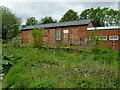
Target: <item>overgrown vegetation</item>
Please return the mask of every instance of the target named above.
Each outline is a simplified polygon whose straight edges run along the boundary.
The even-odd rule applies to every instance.
[[[89,41],[87,42],[89,42],[91,46],[93,46],[92,50],[91,48],[92,53],[97,54],[101,54],[99,52],[101,51],[99,50],[103,50],[98,48],[102,45],[104,45],[105,42],[106,44],[105,40],[102,40],[102,35],[97,35],[95,34],[99,31],[95,28],[95,30],[93,30],[89,38]]]
[[[16,47],[20,46],[20,43],[18,39],[19,38],[13,38],[11,42],[8,43],[10,46],[18,48]]]
[[[18,60],[22,58],[16,56],[10,55],[4,55],[3,53],[2,58],[2,63],[1,61],[3,69],[2,70],[4,71],[1,71],[5,73],[3,74],[7,74],[11,67],[15,65],[17,61]]]
[[[36,47],[40,47],[42,45],[42,41],[43,31],[45,29],[41,28],[43,29],[39,28],[37,30],[37,27],[35,27],[34,30],[31,31],[33,38],[34,44],[33,42],[35,48]]]
[[[103,48],[100,55],[95,54],[91,53],[68,52],[66,51],[56,51],[54,54],[54,50],[44,50],[42,49],[40,50],[36,48],[15,48],[12,47],[8,48],[3,48],[3,55],[7,56],[12,55],[19,57],[22,59],[12,60],[17,62],[16,63],[9,71],[5,76],[4,79],[3,84],[3,88],[116,88],[119,86],[118,69],[118,52],[114,50],[110,49]],[[103,61],[106,61],[107,64],[104,64]]]

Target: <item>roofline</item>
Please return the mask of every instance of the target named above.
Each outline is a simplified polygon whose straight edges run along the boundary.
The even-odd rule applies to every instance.
[[[82,26],[89,25],[90,24],[92,20],[90,19],[83,19],[85,20],[89,20],[91,21],[87,24],[76,25],[72,25],[62,26],[58,26],[48,27],[45,29],[49,28],[53,28],[64,27],[77,26]],[[55,24],[55,23],[46,23],[48,24],[43,24],[33,25],[31,26],[35,26],[39,27],[39,25],[44,25]],[[74,22],[72,21],[66,21],[64,22],[56,22],[56,25],[57,24],[70,22]],[[21,31],[24,30],[31,30],[29,29],[33,30],[33,28],[26,29],[22,28],[24,29],[21,29]],[[76,21],[83,21],[81,20],[73,20]]]
[[[74,25],[62,26],[51,27],[45,28],[44,29],[56,28],[67,27],[80,26],[88,26],[90,24],[84,24],[82,25]],[[28,29],[21,29],[21,31],[32,30],[34,29],[32,28]]]
[[[91,23],[92,19],[80,19],[78,20],[68,21],[64,21],[65,24],[66,23],[76,21],[89,20],[90,20]],[[39,24],[37,25],[41,25],[54,24],[55,23],[48,23],[46,24]],[[62,23],[64,23],[62,22],[56,22],[56,23],[57,24]]]
[[[86,29],[89,30],[95,30],[96,29],[100,30],[103,29],[101,30],[106,29],[120,29],[120,27],[118,26],[113,26],[109,27],[94,27],[90,28],[90,27]]]

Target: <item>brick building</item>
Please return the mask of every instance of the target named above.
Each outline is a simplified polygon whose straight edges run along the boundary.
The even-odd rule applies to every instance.
[[[40,28],[44,28],[43,44],[56,44],[56,42],[62,43],[65,39],[69,45],[80,45],[84,46],[89,45],[88,41],[89,39],[90,33],[91,35],[92,30],[94,30],[94,28],[92,24],[92,21],[90,20],[75,20],[77,21],[72,21],[56,23],[44,24],[38,25],[35,27]],[[102,38],[107,41],[105,45],[103,46],[108,47],[109,47],[117,49],[119,48],[120,49],[119,45],[118,44],[120,43],[119,36],[120,38],[120,34],[118,34],[119,28],[117,27],[97,27],[98,31],[97,35],[102,35]],[[28,43],[30,42],[32,37],[31,30],[33,30],[34,26],[28,26],[26,27],[21,30],[22,32],[22,43]]]

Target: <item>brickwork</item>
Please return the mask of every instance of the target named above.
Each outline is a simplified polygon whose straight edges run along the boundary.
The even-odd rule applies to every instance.
[[[29,43],[32,39],[32,37],[31,30],[26,30],[28,31],[22,31],[22,43]]]
[[[65,27],[55,28],[45,29],[43,39],[43,44],[55,44],[56,42],[56,32],[57,30],[61,30],[61,40],[58,42],[61,43],[65,40],[65,35],[67,35],[67,40],[69,45],[82,45],[86,46],[84,45],[88,46],[89,44],[88,42],[90,34],[91,34],[92,30],[87,30],[88,27],[93,27],[92,23],[88,24],[90,25],[82,26],[77,26]],[[99,31],[95,34],[98,35],[107,36],[107,39],[105,44],[103,45],[106,47],[114,48],[113,47],[113,43],[114,41],[114,45],[115,49],[119,49],[118,48],[120,49],[119,45],[120,41],[120,40],[114,40],[116,41],[110,40],[109,41],[109,36],[119,35],[118,34],[118,29],[108,29],[110,30],[105,29],[103,30],[97,30]],[[22,31],[22,43],[28,43],[32,40],[31,37],[32,37],[31,30],[26,30],[28,31]],[[68,30],[68,33],[67,34],[63,33],[63,30]],[[120,38],[120,33],[119,36]]]
[[[113,47],[113,43],[114,41],[114,45],[115,49],[116,49],[120,48],[119,44],[120,44],[120,38],[119,39],[119,40],[116,40],[112,41],[114,40],[109,40],[109,36],[119,36],[120,37],[120,32],[119,34],[118,31],[120,29],[112,29],[106,30],[108,29],[101,29],[103,30],[98,30],[98,32],[94,34],[98,35],[107,36],[107,39],[105,44],[103,45],[106,47],[114,48]],[[87,33],[87,37],[89,40],[90,33],[91,35],[92,30],[88,30]]]

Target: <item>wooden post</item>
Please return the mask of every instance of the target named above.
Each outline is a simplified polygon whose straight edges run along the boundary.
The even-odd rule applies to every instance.
[[[112,46],[114,50],[114,41],[113,39]]]

